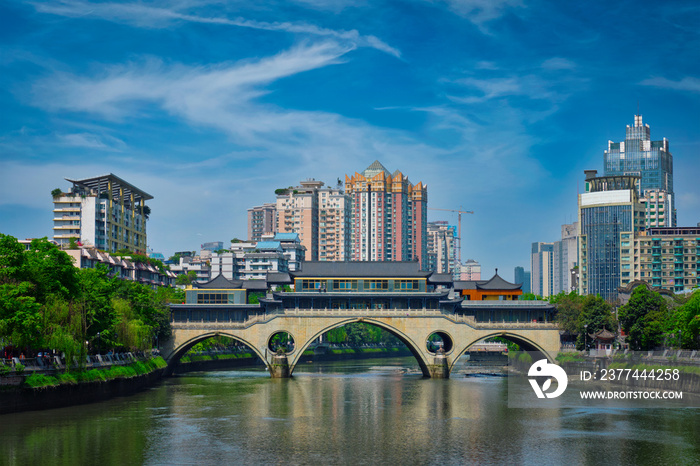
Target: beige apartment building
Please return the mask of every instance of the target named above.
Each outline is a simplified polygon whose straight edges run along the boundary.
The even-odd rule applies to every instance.
[[[645,231],[640,232],[634,237],[629,233],[622,233],[621,238],[621,286],[640,280],[651,285],[677,293],[688,292],[698,286],[698,270],[700,266],[700,224],[696,227],[651,228]]]
[[[277,196],[276,207],[276,233],[297,233],[302,244],[306,249],[306,261],[342,261],[349,260],[349,200],[340,186],[336,188],[324,187],[324,182],[313,180],[301,181],[299,186],[290,188],[284,193]]]

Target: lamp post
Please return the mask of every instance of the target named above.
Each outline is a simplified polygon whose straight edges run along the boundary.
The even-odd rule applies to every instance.
[[[588,350],[587,349],[587,330],[588,324],[584,324],[584,351]]]
[[[97,353],[100,354],[100,332],[97,332],[98,345],[97,346]]]

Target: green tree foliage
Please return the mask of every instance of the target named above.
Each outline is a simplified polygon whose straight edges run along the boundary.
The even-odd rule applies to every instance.
[[[662,343],[668,326],[668,311],[666,303],[659,293],[649,290],[646,284],[642,284],[634,289],[628,303],[620,307],[618,314],[621,327],[627,334],[627,341],[631,350],[650,350]]]
[[[331,330],[325,333],[326,340],[331,343],[346,343],[355,346],[366,344],[375,344],[379,343],[390,344],[395,344],[400,342],[395,336],[379,327],[370,324],[359,322],[355,322]]]
[[[577,349],[584,349],[586,334],[593,334],[603,329],[606,329],[614,333],[616,330],[616,325],[615,320],[612,314],[612,306],[599,296],[588,295],[583,300],[582,309],[579,321],[577,344]]]
[[[68,363],[84,364],[88,345],[95,349],[98,331],[101,348],[145,349],[150,346],[154,338],[167,339],[170,335],[169,309],[165,303],[185,301],[181,291],[160,288],[157,292],[141,284],[109,277],[107,268],[102,266],[92,269],[76,269],[70,256],[45,239],[33,240],[28,251],[12,237],[0,233],[0,338],[15,346],[37,351],[50,348],[66,354]]]
[[[678,334],[680,338],[681,347],[685,349],[700,349],[700,290],[693,293],[688,300],[677,309],[670,319],[670,327],[669,332],[674,339],[678,340]]]
[[[571,334],[575,334],[579,333],[580,321],[583,308],[584,298],[574,291],[567,294],[563,292],[551,297],[549,300],[556,308],[556,316],[555,318],[561,329]]]
[[[531,301],[536,300],[540,300],[544,299],[540,296],[532,293],[523,293],[519,298],[519,300]]]
[[[62,191],[60,188],[56,188],[51,191],[51,194],[53,198],[57,198],[61,196],[62,195]]]

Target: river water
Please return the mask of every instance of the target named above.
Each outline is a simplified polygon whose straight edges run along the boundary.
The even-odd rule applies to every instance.
[[[192,373],[163,380],[161,384],[137,395],[89,405],[0,416],[0,465],[65,465],[296,464],[696,464],[700,463],[700,412],[696,409],[615,409],[592,406],[562,405],[556,409],[508,409],[506,379],[502,377],[468,377],[455,372],[450,380],[423,379],[413,358],[391,359],[300,365],[290,380],[272,380],[264,370],[245,370]]]

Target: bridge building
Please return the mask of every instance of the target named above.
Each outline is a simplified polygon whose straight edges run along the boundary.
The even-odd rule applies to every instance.
[[[226,335],[251,347],[272,371],[279,366],[271,342],[280,332],[289,335],[294,342],[293,348],[284,357],[290,374],[305,349],[327,331],[352,322],[365,322],[387,330],[401,340],[415,356],[425,377],[446,377],[459,357],[474,343],[493,336],[500,336],[515,342],[527,350],[538,351],[552,359],[560,349],[559,328],[553,323],[554,308],[550,303],[539,301],[517,301],[521,286],[509,283],[496,274],[492,279],[478,282],[453,282],[452,275],[420,270],[419,262],[319,262],[303,262],[301,270],[267,274],[267,280],[229,280],[221,275],[207,283],[195,285],[186,291],[186,303],[171,305],[173,336],[163,349],[164,355],[171,365],[196,343],[212,336]],[[434,348],[428,343],[435,333],[444,341],[444,354],[436,354]],[[250,299],[256,293],[260,299]]]

